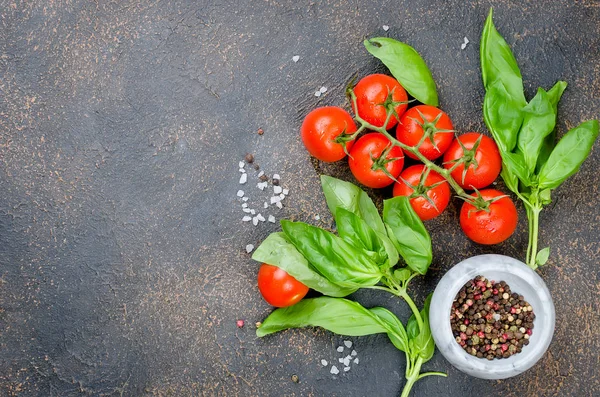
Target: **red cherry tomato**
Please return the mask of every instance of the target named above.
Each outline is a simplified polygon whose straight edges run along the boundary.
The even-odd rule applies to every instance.
[[[393,196],[413,196],[410,200],[411,205],[419,217],[422,221],[433,219],[444,211],[450,200],[451,192],[447,182],[440,174],[431,170],[424,180],[423,186],[419,186],[423,173],[427,168],[423,165],[414,165],[405,169],[400,175],[401,180],[394,185],[393,192]],[[431,201],[427,200],[423,195],[427,195]],[[408,182],[412,186],[408,186],[404,181]],[[431,187],[437,183],[438,185]],[[435,206],[431,204],[433,202]]]
[[[433,160],[441,156],[449,147],[454,137],[454,132],[452,122],[446,113],[435,107],[428,105],[419,105],[407,110],[401,118],[396,130],[396,136],[399,141],[409,146],[417,146],[425,133],[427,137],[419,147],[419,152],[425,156],[428,160]],[[407,156],[414,159],[419,159],[411,153],[406,152]]]
[[[357,180],[364,185],[373,188],[381,188],[389,185],[395,181],[391,177],[384,172],[384,168],[393,178],[397,178],[402,170],[404,163],[404,157],[402,149],[397,146],[392,147],[392,144],[387,137],[380,133],[370,133],[363,136],[357,140],[352,149],[348,160],[350,169]]]
[[[456,160],[466,155],[468,167],[465,174],[465,163],[458,165],[451,174],[454,180],[464,189],[481,189],[490,185],[497,178],[501,171],[502,161],[498,148],[494,140],[482,134],[474,132],[470,132],[462,135],[455,139],[445,153],[443,159],[445,168],[449,169],[454,165]],[[479,140],[476,150],[472,150],[478,141]]]
[[[405,90],[396,79],[386,75],[380,74],[373,74],[362,78],[354,88],[358,110],[353,109],[358,115],[366,121],[377,127],[382,127],[386,119],[386,108],[382,105],[388,97],[389,93],[393,90],[392,99],[395,102],[406,102],[399,105],[394,108],[399,117],[404,113],[407,107],[408,96]],[[396,125],[398,121],[394,115],[387,123],[386,129],[390,129]]]
[[[301,136],[304,144],[310,154],[320,160],[327,162],[333,162],[343,159],[346,155],[343,146],[344,142],[348,152],[353,145],[353,139],[345,142],[341,133],[350,134],[354,133],[357,129],[353,119],[348,112],[341,108],[337,107],[320,107],[310,112],[305,118],[301,127]]]
[[[293,305],[301,300],[308,292],[308,287],[298,281],[281,268],[263,263],[260,268],[258,274],[258,287],[264,299],[270,304],[277,307],[285,307]]]
[[[460,224],[463,231],[470,239],[480,244],[490,245],[499,243],[505,240],[512,235],[516,228],[518,219],[517,210],[512,200],[508,197],[503,197],[489,204],[489,211],[479,210],[471,204],[466,202],[462,206],[460,214]],[[504,195],[503,193],[494,189],[485,189],[479,192],[481,196],[484,200],[490,200]]]

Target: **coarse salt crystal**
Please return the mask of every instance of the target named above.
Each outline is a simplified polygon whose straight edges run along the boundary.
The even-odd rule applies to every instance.
[[[260,178],[263,174],[264,176],[264,171],[261,170],[258,174],[257,176]]]
[[[288,195],[289,193],[289,189],[283,189],[282,191],[284,195]]]
[[[344,372],[348,372],[350,369],[351,368],[347,366],[345,367],[344,368]]]
[[[322,358],[321,363],[323,366],[327,366],[328,364],[327,360],[323,359]]]
[[[274,191],[275,194],[279,194],[282,193],[283,188],[279,186],[275,186],[273,187]]]
[[[338,361],[339,363],[343,363],[344,362],[344,358],[339,358]]]
[[[301,56],[296,55],[292,57],[293,62],[295,62],[295,63],[299,61],[300,57]]]
[[[352,346],[352,341],[350,341],[346,340],[345,342],[344,340],[344,344],[347,348],[351,348]]]
[[[330,373],[334,375],[335,375],[339,374],[339,370],[338,369],[334,364],[331,368]]]
[[[254,247],[255,246],[251,244],[247,244],[249,245],[246,245],[246,252],[249,253],[253,251]]]
[[[237,197],[243,197],[244,195],[244,191],[242,190],[238,190],[237,195]]]
[[[318,90],[322,93],[326,93],[327,91],[327,87],[323,86]]]
[[[280,195],[279,193],[279,197],[281,200],[285,199],[286,196],[282,193]]]
[[[244,216],[242,219],[242,221],[247,222],[251,220],[252,218],[249,216]]]
[[[240,167],[239,172],[244,173],[247,171],[243,168],[241,168]]]
[[[242,197],[242,200],[245,202],[247,202],[249,198],[247,197]]]
[[[350,364],[350,359],[348,359],[347,357],[343,359],[343,362],[344,366],[349,366]]]
[[[359,358],[358,357],[354,359],[354,363],[356,364],[359,364]]]
[[[257,184],[257,188],[261,190],[264,190],[267,186],[267,182],[260,182]]]
[[[242,208],[247,208],[248,206],[248,204],[246,203],[242,203]]]
[[[242,208],[243,212],[247,213],[251,213],[251,209],[247,208],[243,208],[243,210]]]
[[[259,213],[258,215],[257,213],[257,217],[259,221],[264,222],[266,220],[263,215]]]
[[[351,355],[352,356],[356,356],[357,354],[356,350],[352,350]]]
[[[254,226],[257,226],[258,224],[258,219],[256,216],[252,218],[252,222]]]
[[[245,173],[241,174],[239,181],[239,184],[245,184],[247,181],[247,175],[248,174]]]
[[[464,37],[464,41],[461,45],[461,50],[464,50],[469,42],[468,38],[466,37]]]
[[[268,221],[272,223],[275,223],[276,221],[275,217],[273,215],[269,215],[268,217]]]
[[[239,168],[244,168],[245,164],[245,163],[244,161],[240,161],[239,164]]]
[[[321,216],[317,214],[317,215],[314,216],[314,219],[318,221],[318,220],[322,219],[319,217]]]
[[[281,178],[279,174],[274,174],[272,178],[273,179],[275,179],[280,180]]]
[[[343,346],[339,346],[337,349],[337,352],[343,352],[344,348]]]
[[[274,196],[270,198],[270,203],[273,204],[277,203],[282,200],[281,199],[281,198],[277,196]]]
[[[320,91],[316,91],[314,95],[317,97],[320,97],[322,93]]]
[[[383,25],[382,27],[384,31],[388,31],[390,27],[387,25]]]
[[[256,213],[254,209],[250,209],[250,213],[253,215],[257,214]]]
[[[280,202],[276,202],[275,205],[280,209],[284,208],[283,207],[282,203]]]
[[[270,205],[266,202],[264,202],[263,206],[264,208],[268,208],[268,205]]]

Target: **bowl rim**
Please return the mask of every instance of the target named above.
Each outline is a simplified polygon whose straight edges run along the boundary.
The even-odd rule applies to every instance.
[[[472,376],[488,379],[502,379],[518,375],[533,366],[546,352],[552,340],[555,324],[555,310],[549,290],[541,277],[534,271],[522,262],[514,258],[503,255],[493,254],[484,254],[468,258],[454,265],[442,278],[433,293],[430,308],[430,323],[441,323],[441,327],[432,328],[432,335],[442,355],[456,368]],[[478,275],[482,275],[487,278],[486,273],[491,272],[508,273],[497,269],[499,261],[511,267],[510,277],[517,277],[530,286],[530,295],[535,294],[542,304],[542,308],[534,308],[536,316],[534,336],[540,342],[529,344],[527,349],[506,359],[490,361],[472,356],[457,344],[451,330],[449,315],[454,298],[464,284]],[[487,259],[489,263],[481,264],[481,259]],[[445,316],[449,319],[447,321],[437,320]],[[529,280],[535,280],[535,288]],[[443,290],[449,286],[453,289]]]

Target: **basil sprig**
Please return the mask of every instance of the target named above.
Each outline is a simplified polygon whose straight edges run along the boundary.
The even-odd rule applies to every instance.
[[[421,373],[421,365],[431,359],[435,348],[429,324],[428,314],[429,298],[425,303],[424,308],[420,311],[407,292],[408,284],[415,276],[426,273],[432,261],[431,239],[427,231],[405,197],[399,197],[383,201],[383,220],[370,197],[360,188],[350,183],[328,176],[322,176],[321,180],[328,207],[335,216],[338,234],[301,222],[281,221],[283,232],[271,234],[257,249],[252,259],[280,267],[301,282],[326,296],[302,300],[294,306],[274,310],[256,331],[260,337],[290,328],[317,326],[342,335],[357,336],[385,333],[395,347],[406,354],[406,384],[402,395],[407,396],[416,380],[428,375],[447,376],[438,372]],[[385,290],[404,299],[414,313],[405,326],[391,311],[381,307],[367,309],[358,303],[342,298],[360,288],[369,288]]]
[[[538,252],[539,215],[542,209],[551,202],[551,192],[558,187],[570,176],[577,172],[583,162],[589,155],[599,132],[599,125],[597,120],[586,121],[569,131],[556,144],[556,131],[557,105],[567,85],[565,81],[559,81],[549,91],[539,88],[534,98],[527,102],[524,95],[522,77],[511,49],[496,29],[492,21],[493,13],[491,9],[482,32],[480,52],[482,78],[486,92],[483,106],[484,120],[497,143],[503,160],[503,169],[501,174],[508,188],[516,194],[524,203],[529,223],[529,241],[527,255],[527,264],[534,269],[546,263],[549,256],[549,246]]]

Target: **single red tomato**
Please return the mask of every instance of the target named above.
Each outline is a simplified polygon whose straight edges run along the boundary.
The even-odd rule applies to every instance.
[[[353,109],[361,118],[377,127],[382,127],[386,119],[386,109],[383,105],[388,97],[390,92],[392,92],[392,100],[395,102],[404,102],[394,107],[399,118],[404,113],[407,107],[408,99],[407,93],[397,80],[392,77],[382,74],[373,74],[362,78],[354,88],[354,92],[356,96],[356,104],[359,110]],[[398,123],[397,117],[393,116],[387,123],[386,129],[392,128]]]
[[[455,139],[445,153],[443,159],[445,168],[450,169],[456,164],[456,160],[465,157],[465,162],[459,165],[453,170],[451,174],[454,180],[464,189],[481,189],[490,185],[497,178],[501,171],[502,161],[498,148],[494,140],[482,134],[474,132],[470,132],[462,135]],[[467,165],[466,172],[464,166]]]
[[[338,107],[320,107],[310,112],[305,118],[301,127],[301,136],[304,144],[310,154],[320,160],[327,162],[333,162],[343,159],[346,155],[344,147],[349,151],[355,140],[350,140],[348,136],[357,131],[356,125],[353,119],[349,113],[343,109]]]
[[[475,200],[486,209],[479,209],[467,202],[462,205],[460,216],[460,224],[463,231],[468,238],[480,244],[490,245],[499,243],[505,240],[512,235],[517,226],[518,217],[516,208],[512,200],[501,192],[494,189],[484,189],[479,192],[481,197]]]
[[[440,174],[432,170],[425,176],[426,168],[424,165],[414,165],[405,169],[400,175],[401,180],[395,183],[393,190],[393,196],[409,196],[411,205],[421,220],[429,220],[434,218],[441,214],[449,204],[451,193],[448,183]]]
[[[300,301],[307,293],[309,288],[297,280],[282,269],[278,267],[263,263],[260,268],[258,274],[258,287],[264,299],[270,304],[277,307],[285,307],[293,305]]]
[[[350,169],[357,180],[364,185],[373,188],[381,188],[390,185],[399,176],[404,164],[404,157],[402,149],[397,146],[393,146],[387,137],[380,133],[368,133],[357,140],[352,149],[348,160]]]
[[[417,146],[425,134],[426,138],[418,148],[420,153],[424,155],[428,160],[433,160],[441,156],[449,147],[454,137],[454,131],[452,123],[448,115],[441,110],[433,106],[427,105],[419,105],[408,109],[401,118],[396,130],[396,136],[399,141],[409,146]],[[419,159],[413,153],[406,152],[407,156],[414,159]]]

